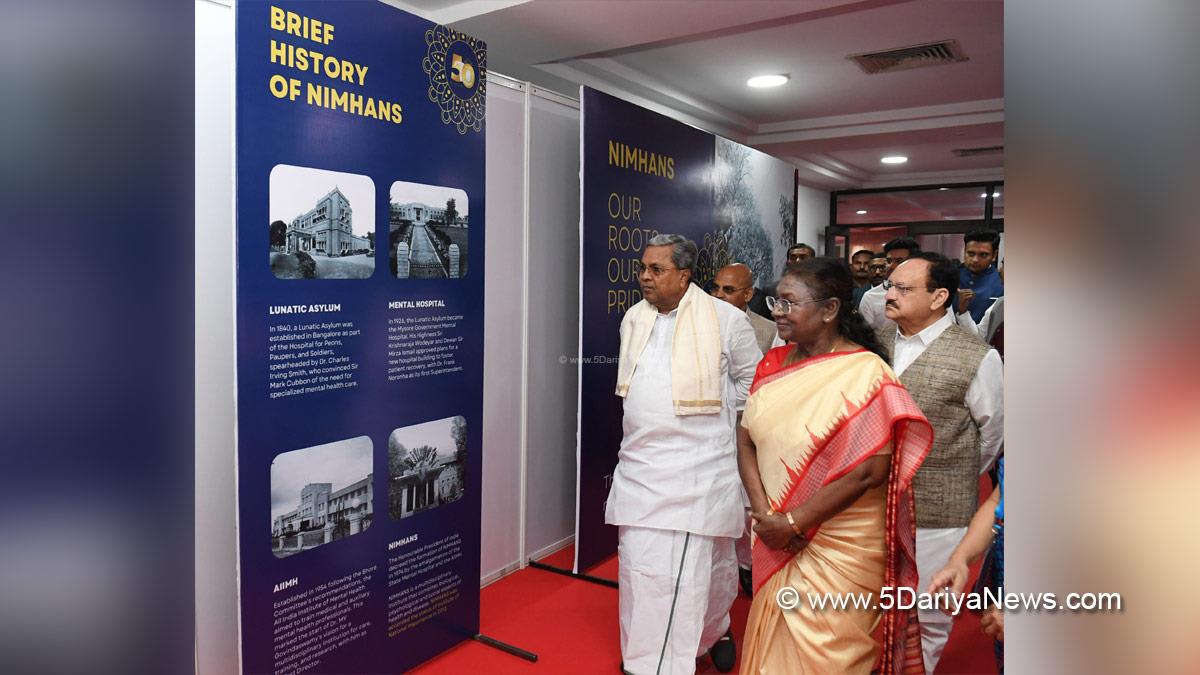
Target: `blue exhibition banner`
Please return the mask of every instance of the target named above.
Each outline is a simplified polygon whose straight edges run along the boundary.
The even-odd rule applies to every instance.
[[[401,672],[478,633],[483,336],[485,44],[378,2],[242,2],[237,4],[237,462],[242,666],[246,672]]]
[[[614,394],[619,348],[619,325],[625,311],[642,300],[632,263],[640,258],[648,240],[658,234],[680,234],[695,241],[699,249],[696,283],[705,288],[720,267],[735,261],[750,265],[759,286],[772,282],[782,272],[787,248],[795,239],[794,168],[778,159],[584,86],[581,91],[582,127],[581,241],[582,245],[579,436],[576,571],[586,570],[616,552],[616,528],[604,525],[604,509],[622,436],[622,401]]]

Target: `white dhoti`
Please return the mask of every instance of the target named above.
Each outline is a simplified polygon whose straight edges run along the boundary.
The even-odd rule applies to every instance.
[[[729,611],[737,592],[737,564],[733,538],[705,536],[679,531],[623,526],[619,530],[619,601],[622,657],[625,671],[638,675],[685,675],[695,672],[695,659],[704,654],[730,629]]]
[[[934,574],[944,567],[953,551],[966,533],[966,528],[916,528],[916,554],[919,576],[918,592],[925,592]],[[952,628],[954,618],[940,610],[926,610],[919,609],[918,614],[920,623],[923,657],[926,674],[932,674],[941,656]]]

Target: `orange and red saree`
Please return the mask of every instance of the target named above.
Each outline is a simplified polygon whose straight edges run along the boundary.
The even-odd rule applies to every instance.
[[[742,421],[756,447],[757,463],[767,497],[775,511],[792,510],[873,455],[892,454],[888,483],[866,493],[850,506],[806,533],[811,543],[797,555],[769,549],[755,536],[752,552],[755,593],[743,646],[742,673],[869,672],[878,660],[883,674],[924,672],[916,610],[882,612],[872,607],[814,610],[808,603],[808,594],[870,595],[873,604],[884,587],[919,589],[915,553],[915,519],[911,480],[932,445],[933,429],[885,361],[867,350],[833,353],[783,365],[791,345],[771,350],[759,365]],[[781,609],[776,596],[788,586],[798,592],[799,604],[793,609]],[[882,652],[872,636],[882,618]]]

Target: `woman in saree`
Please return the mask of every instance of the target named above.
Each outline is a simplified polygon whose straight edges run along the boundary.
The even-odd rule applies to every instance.
[[[853,280],[843,261],[820,257],[789,268],[778,285],[776,298],[767,298],[785,346],[772,349],[760,362],[738,433],[738,467],[751,502],[754,536],[752,552],[755,591],[746,630],[742,674],[869,672],[878,664],[883,673],[924,672],[916,610],[811,608],[808,596],[868,594],[873,607],[886,587],[894,601],[900,586],[916,591],[915,522],[911,480],[932,445],[933,429],[886,362],[874,334],[850,305]],[[881,647],[872,637],[882,620]]]

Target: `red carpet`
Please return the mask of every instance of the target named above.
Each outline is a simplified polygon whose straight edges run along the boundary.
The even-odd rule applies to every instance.
[[[413,671],[422,675],[476,673],[568,673],[618,675],[620,658],[617,589],[527,567],[482,589],[481,633],[536,653],[540,661],[532,663],[475,642],[467,642],[427,662]],[[957,620],[937,673],[996,673],[991,641],[980,633],[977,618],[965,612]],[[732,626],[740,647],[750,601],[740,592],[732,610]],[[595,576],[614,580],[618,577],[616,556],[587,572]],[[569,569],[573,559],[573,548],[568,548],[543,560],[547,564]],[[716,673],[711,663],[705,659],[698,662],[698,673]]]

